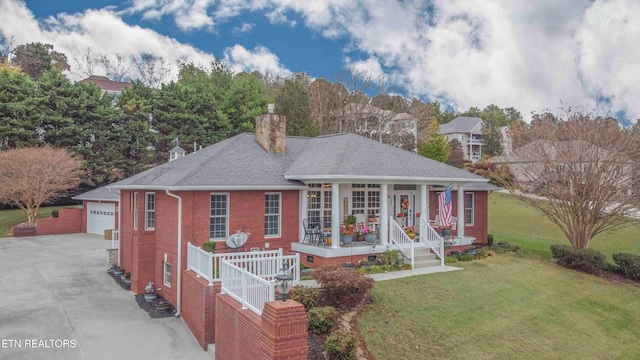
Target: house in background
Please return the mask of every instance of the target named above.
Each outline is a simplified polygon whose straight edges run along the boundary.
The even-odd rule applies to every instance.
[[[465,160],[475,163],[481,159],[482,155],[482,147],[483,143],[482,138],[482,132],[484,125],[484,123],[482,119],[478,117],[471,117],[459,116],[449,122],[441,125],[440,132],[446,137],[448,142],[455,139],[461,143]]]
[[[123,82],[113,81],[104,76],[92,75],[87,78],[79,81],[82,82],[96,85],[96,86],[101,89],[103,93],[106,93],[111,95],[115,95],[115,99],[120,95],[125,88],[133,86],[131,82]]]

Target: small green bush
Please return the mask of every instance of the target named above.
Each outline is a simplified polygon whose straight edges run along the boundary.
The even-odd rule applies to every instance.
[[[323,296],[326,304],[340,308],[350,308],[355,306],[370,298],[372,289],[375,281],[361,272],[334,266],[325,266],[314,271],[313,275],[317,282],[321,285],[324,290]]]
[[[474,259],[474,255],[464,253],[466,254],[460,254],[459,259],[461,261],[473,261]]]
[[[308,330],[315,334],[318,335],[324,334],[328,332],[337,324],[338,318],[338,314],[335,308],[328,306],[324,307],[315,307],[309,310],[307,314],[308,318]]]
[[[483,259],[488,257],[489,256],[488,254],[488,250],[484,248],[483,247],[477,256],[478,256],[478,257]]]
[[[493,245],[494,239],[494,235],[492,234],[488,234],[487,241],[488,245],[491,246]]]
[[[628,277],[636,280],[640,280],[640,255],[631,254],[627,253],[617,253],[613,255],[613,259],[617,265],[620,272]]]
[[[403,256],[401,250],[395,250],[391,251],[386,251],[381,254],[376,258],[375,265],[387,265],[396,270],[401,269],[403,262],[402,258]]]
[[[445,264],[455,263],[459,261],[458,260],[455,256],[446,256],[444,259]]]
[[[603,254],[594,250],[577,248],[565,245],[551,245],[551,250],[553,258],[556,259],[559,265],[569,268],[583,271],[589,273],[593,273],[598,270],[606,268],[606,256]]]
[[[357,340],[355,335],[345,330],[336,330],[328,337],[325,343],[326,349],[326,356],[327,360],[350,360],[354,359],[357,347]]]
[[[316,306],[318,302],[319,296],[319,289],[301,286],[294,286],[291,290],[289,298],[298,302],[302,304],[307,312]]]
[[[202,248],[203,250],[211,253],[215,253],[216,246],[216,242],[212,241],[207,241],[202,244]]]
[[[493,245],[489,247],[489,250],[493,251],[497,254],[500,254],[510,252],[520,252],[521,250],[519,246],[515,245],[505,242],[500,242],[498,243]]]

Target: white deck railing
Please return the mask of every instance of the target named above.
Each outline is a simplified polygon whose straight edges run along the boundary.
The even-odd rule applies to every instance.
[[[439,257],[442,266],[444,266],[444,240],[435,230],[424,217],[420,217],[420,227],[419,242],[424,243]]]
[[[401,226],[397,223],[393,217],[389,217],[389,239],[390,243],[394,245],[400,249],[406,257],[407,256],[410,260],[412,270],[414,267],[414,241],[410,239]]]
[[[275,295],[275,283],[263,279],[233,264],[229,261],[222,259],[220,264],[221,282],[221,293],[229,295],[241,303],[243,309],[249,309],[259,315],[261,315],[265,302],[274,301]]]
[[[197,275],[206,279],[210,284],[220,281],[221,277],[220,267],[223,260],[227,260],[239,267],[246,269],[255,275],[265,279],[272,280],[280,269],[284,261],[292,271],[292,275],[295,283],[300,280],[300,263],[299,254],[284,256],[281,248],[277,250],[248,252],[242,252],[224,253],[216,254],[205,251],[198,247],[188,243],[187,260],[187,269],[196,272]]]

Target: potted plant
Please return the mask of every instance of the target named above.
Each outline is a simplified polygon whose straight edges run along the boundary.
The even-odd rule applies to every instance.
[[[354,240],[354,232],[353,228],[349,229],[348,227],[343,227],[341,226],[340,232],[341,236],[341,240],[344,246],[345,245],[351,245]]]
[[[404,231],[411,240],[412,240],[415,238],[416,234],[414,226],[406,226],[404,229]]]
[[[117,277],[121,276],[124,272],[123,268],[117,267],[113,270],[113,275]]]
[[[145,293],[144,295],[145,301],[150,302],[151,302],[156,299],[157,295],[155,292],[154,287],[154,283],[151,281],[149,281],[147,285],[145,287]]]
[[[447,227],[443,227],[441,231],[443,237],[451,236],[452,234],[452,227],[450,226],[445,226]]]
[[[124,276],[124,277],[123,281],[126,286],[130,286],[131,282],[131,274],[130,272],[126,272]]]
[[[368,260],[368,258],[363,258],[363,259],[359,261],[360,267],[371,267],[373,264],[373,262]]]
[[[349,229],[353,232],[354,227],[355,228],[357,220],[355,216],[356,215],[348,215],[344,222],[344,226],[345,225],[347,229]]]
[[[374,228],[375,227],[371,227],[367,224],[364,224],[362,229],[364,234],[364,239],[367,244],[371,244],[375,243],[376,239],[376,232]]]

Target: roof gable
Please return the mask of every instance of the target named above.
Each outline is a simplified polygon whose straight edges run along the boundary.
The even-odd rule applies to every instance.
[[[478,117],[471,117],[459,116],[449,122],[441,125],[441,134],[462,133],[470,133],[481,134],[482,130],[482,127],[484,123],[482,119]]]

